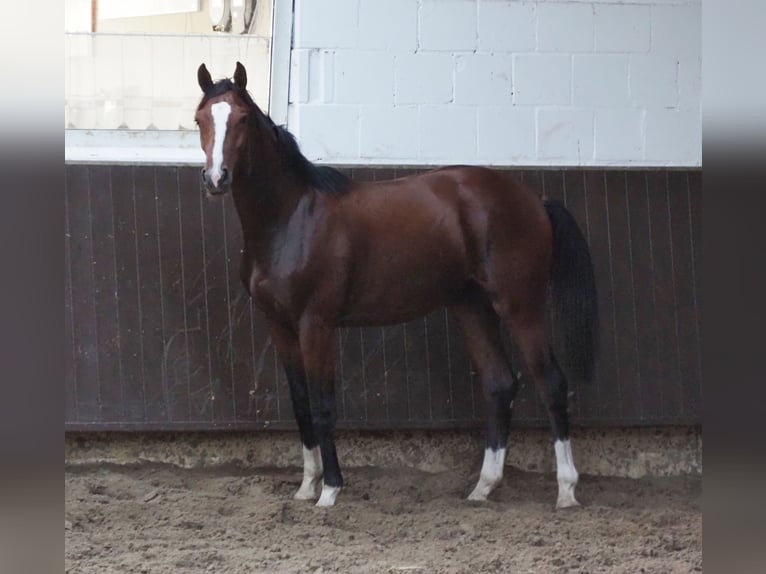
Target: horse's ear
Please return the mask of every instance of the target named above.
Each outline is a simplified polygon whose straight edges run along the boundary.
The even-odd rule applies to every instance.
[[[199,85],[203,92],[207,92],[208,89],[213,86],[213,82],[211,76],[204,63],[199,66],[197,74],[198,80]]]
[[[247,79],[247,74],[244,66],[238,61],[236,64],[236,69],[233,78],[236,85],[242,90],[246,89]]]

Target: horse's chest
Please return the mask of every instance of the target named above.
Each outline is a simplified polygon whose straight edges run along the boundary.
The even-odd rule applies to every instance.
[[[285,282],[262,272],[256,267],[249,269],[249,276],[247,282],[248,291],[257,307],[270,314],[274,314],[283,315],[287,314],[289,299],[288,287]]]

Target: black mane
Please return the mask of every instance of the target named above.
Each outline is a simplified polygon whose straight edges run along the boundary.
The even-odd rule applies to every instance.
[[[329,166],[318,166],[307,159],[301,152],[293,134],[284,127],[275,125],[271,119],[266,116],[275,131],[277,139],[277,144],[289,170],[297,175],[306,184],[321,192],[333,194],[339,194],[345,192],[350,184],[350,179],[338,170]]]
[[[236,92],[258,119],[265,122],[274,132],[279,153],[283,160],[286,168],[304,184],[313,188],[322,193],[335,194],[341,194],[348,190],[351,180],[338,170],[329,166],[319,166],[314,164],[303,155],[294,136],[283,126],[277,126],[268,115],[264,114],[255,103],[247,90],[240,89],[235,83],[228,79],[224,79],[217,82],[205,92],[198,108],[202,108],[210,99],[231,91]]]

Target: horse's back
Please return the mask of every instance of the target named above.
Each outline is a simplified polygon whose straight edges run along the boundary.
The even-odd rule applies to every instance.
[[[431,308],[447,304],[459,297],[470,282],[486,283],[489,256],[515,255],[511,243],[530,244],[529,237],[540,234],[534,230],[525,231],[531,224],[523,220],[535,221],[539,213],[546,214],[538,198],[515,182],[510,173],[486,168],[457,166],[435,170],[420,175],[388,181],[356,184],[346,196],[335,201],[333,206],[335,224],[328,227],[334,234],[341,233],[349,246],[351,260],[348,266],[352,271],[343,320],[345,324],[372,322],[398,322],[419,315]]]
[[[437,259],[459,258],[463,260],[479,257],[490,244],[502,240],[539,239],[550,234],[549,221],[542,201],[539,196],[518,181],[510,171],[474,166],[450,166],[399,179],[359,183],[350,191],[339,210],[347,228],[355,230],[356,242],[378,243],[380,249],[420,252],[420,246],[430,251],[437,248],[441,250]]]
[[[534,215],[538,217],[544,214],[543,204],[537,194],[521,183],[512,171],[476,166],[455,165],[435,169],[419,174],[392,180],[361,184],[364,189],[363,193],[380,194],[379,198],[383,201],[396,201],[393,196],[400,195],[405,202],[438,199],[443,203],[452,204],[453,208],[488,210],[494,213],[503,213],[512,218],[516,215]]]
[[[401,204],[429,202],[435,198],[449,202],[474,198],[485,203],[494,203],[515,204],[520,200],[526,203],[539,203],[538,197],[522,184],[511,171],[477,166],[448,166],[401,178],[371,182],[356,182],[350,193],[360,202],[372,204],[388,204],[392,210]]]
[[[505,241],[518,244],[524,241],[542,241],[550,234],[549,221],[541,198],[533,191],[519,181],[511,171],[475,166],[451,166],[424,173],[410,184],[421,193],[429,193],[439,197],[459,214],[462,230],[467,242],[474,242],[478,248]]]

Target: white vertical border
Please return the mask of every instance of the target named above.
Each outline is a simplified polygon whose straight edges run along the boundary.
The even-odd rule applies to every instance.
[[[292,44],[294,0],[273,0],[272,13],[272,47],[271,54],[269,104],[269,115],[277,125],[287,125],[290,73],[290,67]]]

